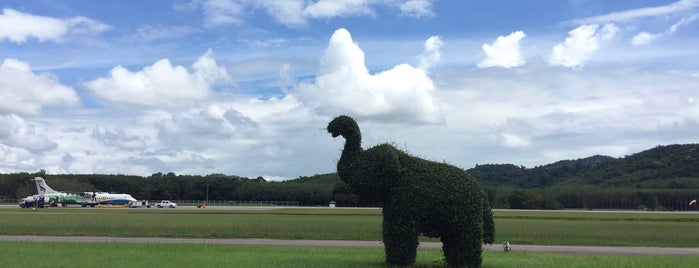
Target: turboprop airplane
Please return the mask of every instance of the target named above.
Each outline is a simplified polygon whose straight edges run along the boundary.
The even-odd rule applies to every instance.
[[[71,192],[63,192],[57,191],[48,186],[43,178],[39,177],[35,177],[35,182],[39,196],[48,196],[50,200],[56,200],[55,202],[63,204],[79,204],[84,207],[90,206],[90,207],[106,205],[115,206],[127,206],[131,203],[137,201],[131,195],[123,193],[122,194],[118,194],[102,192],[79,192],[75,193]]]

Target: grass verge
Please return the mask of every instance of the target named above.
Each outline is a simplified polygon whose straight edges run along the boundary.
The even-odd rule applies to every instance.
[[[381,240],[381,211],[377,209],[284,209],[259,211],[223,210],[145,209],[72,209],[52,208],[34,212],[27,209],[0,209],[0,234],[11,235],[82,235],[115,236],[184,237],[306,239],[349,240]],[[545,211],[494,211],[497,243],[507,240],[514,244],[631,246],[687,247],[699,247],[699,213],[579,212]]]
[[[4,267],[71,267],[83,265],[106,267],[128,267],[132,268],[145,267],[321,267],[385,267],[383,250],[370,248],[326,248],[304,247],[262,246],[248,246],[201,244],[148,244],[49,242],[45,243],[0,241],[0,257]],[[567,267],[693,267],[699,260],[699,256],[621,256],[531,253],[511,252],[483,252],[483,267],[559,267],[563,264]],[[426,249],[418,249],[416,267],[443,267],[441,250]]]

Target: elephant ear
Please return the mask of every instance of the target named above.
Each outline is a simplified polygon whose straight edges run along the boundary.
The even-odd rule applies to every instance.
[[[393,147],[389,145],[378,145],[363,152],[357,160],[352,165],[347,174],[347,183],[359,194],[368,199],[374,200],[378,202],[382,202],[388,198],[399,179],[400,167],[399,161],[397,153]]]
[[[374,166],[375,164],[374,170],[377,175],[375,179],[377,184],[379,184],[388,194],[395,186],[399,185],[401,165],[400,164],[398,152],[393,146],[387,144],[376,146],[376,156]]]

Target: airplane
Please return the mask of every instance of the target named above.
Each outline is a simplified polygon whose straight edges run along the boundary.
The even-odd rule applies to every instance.
[[[91,206],[91,207],[107,205],[112,206],[121,206],[125,207],[132,203],[138,201],[130,195],[124,193],[120,194],[101,192],[63,192],[57,191],[48,186],[43,178],[39,177],[35,177],[34,180],[37,188],[38,196],[48,196],[50,200],[56,200],[53,202],[64,204],[79,204],[83,207]]]

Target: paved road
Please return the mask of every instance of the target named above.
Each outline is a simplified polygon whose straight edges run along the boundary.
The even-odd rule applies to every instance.
[[[380,241],[322,240],[295,240],[244,238],[176,238],[154,237],[117,237],[95,236],[18,236],[0,235],[0,241],[21,241],[44,242],[83,242],[87,243],[102,242],[141,243],[196,243],[242,245],[268,245],[293,246],[338,247],[384,247]],[[528,252],[566,253],[581,254],[603,254],[608,255],[612,254],[627,255],[690,255],[699,256],[699,248],[675,248],[653,247],[612,247],[590,246],[552,246],[530,245],[511,245],[513,251]],[[441,242],[421,242],[420,248],[441,248]],[[496,251],[502,251],[502,247],[498,245],[486,245],[483,250]]]

